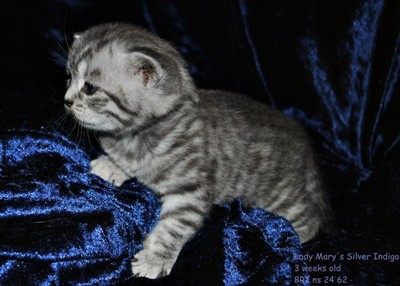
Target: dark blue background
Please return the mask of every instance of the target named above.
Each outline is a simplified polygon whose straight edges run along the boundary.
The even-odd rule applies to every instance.
[[[52,121],[63,112],[62,100],[65,90],[64,64],[73,33],[102,22],[119,21],[133,23],[147,28],[173,43],[187,60],[196,83],[201,88],[223,89],[244,93],[276,108],[305,125],[313,139],[327,190],[332,200],[341,230],[340,237],[319,240],[306,246],[304,251],[323,251],[330,250],[375,252],[379,250],[399,253],[400,228],[400,164],[399,126],[400,118],[400,2],[362,0],[354,1],[81,1],[1,1],[1,88],[0,123],[3,130],[15,128],[56,129],[76,141],[77,135],[71,131],[73,124],[58,125]],[[361,265],[349,263],[347,268],[356,281],[372,281],[373,271],[385,273],[376,283],[393,282],[392,271],[400,262],[384,265],[367,262]]]

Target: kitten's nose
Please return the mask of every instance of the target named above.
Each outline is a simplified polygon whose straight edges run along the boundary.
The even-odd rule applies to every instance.
[[[73,105],[73,101],[69,99],[64,99],[64,105],[69,108]]]

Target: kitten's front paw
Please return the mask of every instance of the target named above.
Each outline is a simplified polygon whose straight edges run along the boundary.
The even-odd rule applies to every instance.
[[[168,275],[170,272],[175,261],[167,261],[161,257],[148,250],[144,249],[136,254],[131,261],[132,271],[135,276],[140,277],[146,277],[152,279],[159,278]]]
[[[92,161],[91,161],[90,165],[91,169],[91,173],[96,175],[109,182],[117,186],[121,186],[123,182],[130,178],[116,166],[105,156],[100,156],[100,157]]]

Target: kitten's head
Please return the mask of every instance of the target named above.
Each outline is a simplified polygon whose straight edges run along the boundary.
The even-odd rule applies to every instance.
[[[67,66],[67,71],[70,76],[68,87],[65,97],[65,107],[78,121],[82,125],[90,129],[107,132],[120,132],[126,130],[136,130],[171,112],[186,102],[197,102],[197,97],[192,81],[186,69],[186,65],[179,53],[168,43],[154,35],[135,26],[124,24],[104,24],[91,28],[76,36],[70,51]]]

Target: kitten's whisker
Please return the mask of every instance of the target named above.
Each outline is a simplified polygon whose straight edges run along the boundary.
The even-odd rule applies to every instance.
[[[90,131],[86,129],[84,130],[86,130],[86,134],[88,139],[89,145],[90,146],[92,151],[96,150],[95,149],[92,144],[91,142],[90,135]]]
[[[80,124],[78,122],[78,130],[77,137],[78,145],[80,145],[81,141],[81,136],[82,128]]]
[[[65,55],[61,54],[56,50],[55,49],[51,49],[51,51],[53,54],[54,52],[53,57],[47,57],[51,60],[57,63],[57,57],[59,57],[64,60],[66,60],[66,59]]]
[[[61,130],[64,130],[64,127],[66,122],[68,118],[68,115],[66,114],[63,115],[65,116],[62,116],[61,120],[56,124],[58,124],[58,128]]]
[[[69,117],[67,113],[63,119],[61,127],[61,130],[64,130],[66,122],[69,120],[71,120],[70,117],[70,115]]]
[[[64,121],[67,115],[65,114],[61,114],[63,115],[60,115],[56,121],[54,123],[55,125],[59,125],[62,121]]]
[[[76,127],[77,123],[76,119],[73,118],[74,122],[74,125],[70,132],[68,133],[67,137],[70,137],[71,135],[74,131]]]
[[[76,141],[79,146],[80,144],[80,134],[81,128],[80,130],[80,125],[78,122],[77,127],[77,132],[75,137],[75,141]]]
[[[84,135],[85,130],[83,126],[79,127],[81,128],[80,137],[80,142],[81,142],[85,145],[86,145],[85,140],[85,135],[84,137],[85,133]]]
[[[53,103],[60,103],[60,100],[56,98],[52,97],[48,97],[49,100]]]
[[[49,33],[51,36],[51,37],[55,42],[61,50],[65,55],[66,56],[68,57],[68,54],[65,50],[53,35],[50,31]],[[64,59],[64,56],[63,57]]]
[[[64,39],[67,47],[68,51],[70,50],[70,46],[68,42],[68,39],[66,35],[66,24],[67,18],[69,11],[69,7],[66,11],[64,19],[63,28]]]
[[[62,114],[57,115],[52,119],[51,119],[46,123],[46,127],[44,129],[45,131],[49,129],[49,128],[54,126],[57,130],[57,128],[59,124],[66,116],[66,114],[64,113],[60,113]]]
[[[96,141],[97,142],[99,142],[99,140],[98,136],[96,132],[91,133],[93,134],[94,138]]]

